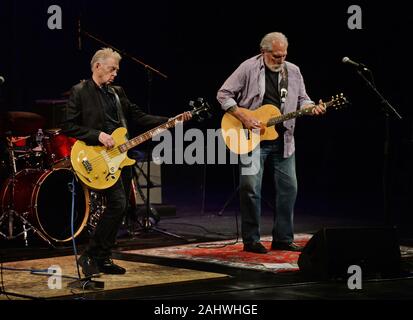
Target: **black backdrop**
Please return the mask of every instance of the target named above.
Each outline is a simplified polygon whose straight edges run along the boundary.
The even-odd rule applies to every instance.
[[[153,79],[151,112],[169,116],[188,109],[187,100],[202,96],[216,106],[216,91],[229,74],[245,59],[258,53],[258,44],[263,34],[273,31],[283,31],[290,41],[288,60],[300,66],[305,79],[308,93],[315,101],[342,92],[352,101],[352,106],[342,111],[332,112],[321,118],[299,119],[296,133],[297,159],[300,193],[297,205],[299,211],[323,214],[362,214],[377,220],[383,219],[382,187],[384,123],[379,101],[363,83],[352,67],[341,63],[343,55],[364,63],[373,70],[377,87],[404,117],[403,121],[391,121],[390,164],[388,186],[390,190],[392,215],[397,220],[409,219],[412,209],[410,202],[412,174],[411,170],[412,112],[407,100],[410,84],[410,56],[407,47],[410,14],[406,4],[387,4],[342,2],[325,4],[320,2],[284,1],[245,3],[234,1],[114,1],[110,0],[94,1],[41,1],[3,0],[0,5],[1,30],[0,73],[7,80],[1,88],[2,110],[33,110],[35,99],[55,99],[81,79],[90,77],[90,57],[101,45],[92,39],[83,37],[81,51],[77,47],[77,19],[80,13],[83,29],[113,45],[126,51],[169,76],[167,81],[155,75]],[[182,165],[164,167],[165,199],[170,202],[188,201],[187,194],[195,202],[201,202],[203,186],[207,189],[206,198],[207,206],[213,210],[222,204],[233,188],[233,169],[227,165],[202,167]],[[140,66],[124,58],[117,82],[125,87],[130,99],[146,108],[148,88],[146,71]],[[47,7],[55,4],[61,6],[63,15],[63,30],[49,30],[47,26]],[[350,30],[347,26],[348,6],[356,3],[362,8],[362,30]],[[200,125],[202,129],[219,127],[220,114],[216,113],[214,118]]]

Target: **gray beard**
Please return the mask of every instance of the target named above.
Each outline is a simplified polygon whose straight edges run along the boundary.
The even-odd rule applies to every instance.
[[[277,67],[272,69],[273,72],[280,72],[282,69],[282,65],[281,65]]]
[[[267,65],[268,68],[273,72],[280,72],[282,69],[282,65],[281,65],[277,67],[273,66],[269,66]]]

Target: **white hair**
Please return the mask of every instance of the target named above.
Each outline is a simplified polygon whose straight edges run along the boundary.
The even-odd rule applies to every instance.
[[[105,60],[110,57],[114,58],[119,63],[122,58],[119,53],[115,51],[110,48],[102,48],[95,53],[91,60],[91,68],[93,72],[94,67],[97,62],[101,62]]]
[[[288,45],[288,40],[286,36],[282,33],[278,32],[272,32],[267,34],[261,39],[260,46],[261,50],[267,51],[271,51],[272,49],[272,42],[274,41],[278,41],[285,44],[287,47]]]

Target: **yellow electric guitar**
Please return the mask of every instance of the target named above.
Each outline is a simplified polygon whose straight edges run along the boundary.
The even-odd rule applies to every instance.
[[[76,174],[82,182],[92,189],[100,190],[108,188],[115,184],[119,178],[121,173],[121,169],[125,166],[133,165],[136,161],[127,157],[127,151],[132,148],[150,139],[154,136],[166,130],[174,127],[183,121],[183,113],[161,125],[146,132],[130,140],[126,140],[127,129],[122,127],[115,130],[111,135],[115,141],[115,145],[111,150],[103,146],[90,146],[79,140],[73,146],[71,152],[71,162]],[[204,117],[202,114],[207,114],[210,108],[208,104],[201,99],[197,100],[202,104],[198,107],[194,108],[191,112],[193,118],[200,119]]]
[[[228,112],[224,114],[221,123],[221,132],[226,145],[231,151],[237,154],[244,154],[250,152],[255,149],[260,142],[264,140],[275,140],[279,136],[276,130],[275,125],[300,116],[312,114],[313,107],[308,108],[282,115],[278,108],[270,104],[266,104],[255,110],[250,110],[243,108],[239,108],[240,111],[253,117],[260,121],[262,125],[260,129],[252,130],[248,130],[244,128],[242,122]],[[325,103],[326,107],[333,107],[337,108],[349,102],[347,100],[342,94],[334,96],[330,101]]]

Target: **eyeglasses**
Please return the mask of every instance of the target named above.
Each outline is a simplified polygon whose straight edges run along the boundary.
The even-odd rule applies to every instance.
[[[274,54],[270,51],[267,51],[268,54],[272,56],[271,57],[275,59],[279,59],[284,58],[282,59],[286,58],[287,54],[280,55]]]

